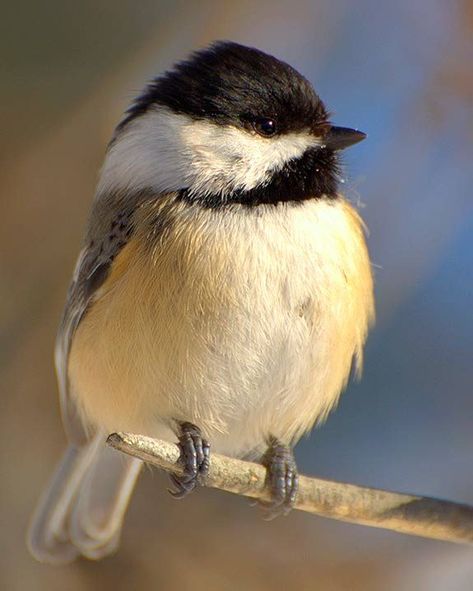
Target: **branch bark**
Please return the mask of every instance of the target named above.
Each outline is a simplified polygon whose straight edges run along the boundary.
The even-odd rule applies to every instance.
[[[416,496],[309,477],[300,476],[298,493],[295,505],[295,509],[321,516],[424,537],[459,543],[473,543],[473,506],[427,497]],[[267,501],[269,497],[266,487],[266,469],[261,465],[212,453],[209,474],[205,485],[236,494]],[[179,449],[177,445],[168,442],[130,433],[112,433],[106,442],[113,448],[170,472],[183,473],[179,462]]]

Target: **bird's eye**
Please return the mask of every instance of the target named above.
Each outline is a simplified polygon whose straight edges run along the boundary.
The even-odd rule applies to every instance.
[[[258,134],[264,137],[271,137],[275,135],[277,131],[276,123],[273,119],[267,118],[261,118],[254,119],[253,127]]]

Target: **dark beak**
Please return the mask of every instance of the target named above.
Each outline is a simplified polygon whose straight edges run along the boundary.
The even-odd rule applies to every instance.
[[[323,139],[324,146],[329,149],[334,150],[341,150],[353,145],[363,140],[367,137],[365,133],[354,129],[332,126]]]

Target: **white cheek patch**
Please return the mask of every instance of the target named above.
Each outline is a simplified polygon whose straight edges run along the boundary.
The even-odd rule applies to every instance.
[[[188,188],[194,192],[224,195],[236,189],[249,190],[269,180],[271,173],[281,169],[288,160],[300,157],[307,149],[321,144],[315,137],[307,132],[293,133],[273,138],[265,138],[239,128],[219,124],[204,120],[195,120],[186,115],[173,113],[167,109],[162,108],[149,112],[133,121],[120,133],[108,152],[102,171],[98,189],[99,193],[117,189],[137,190],[150,188],[158,192],[170,192]]]

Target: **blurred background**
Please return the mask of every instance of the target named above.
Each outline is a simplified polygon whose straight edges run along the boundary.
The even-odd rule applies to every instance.
[[[370,0],[229,1],[111,0],[1,2],[1,105],[0,184],[1,198],[0,267],[1,474],[0,587],[9,591],[124,589],[260,590],[273,589],[465,591],[473,588],[473,553],[471,549],[323,519],[297,513],[267,524],[245,499],[205,489],[179,503],[166,494],[167,479],[157,471],[145,470],[131,505],[118,554],[97,564],[83,560],[60,569],[35,563],[25,549],[24,536],[29,516],[66,443],[59,417],[52,353],[55,333],[107,141],[124,108],[146,80],[194,48],[223,37],[256,46],[294,65],[312,81],[339,124],[361,128],[370,138],[345,154],[345,192],[359,206],[370,230],[369,245],[375,265],[378,321],[368,343],[363,381],[351,385],[327,423],[296,448],[301,471],[323,477],[473,503],[473,197],[473,1],[403,0],[393,3]]]

